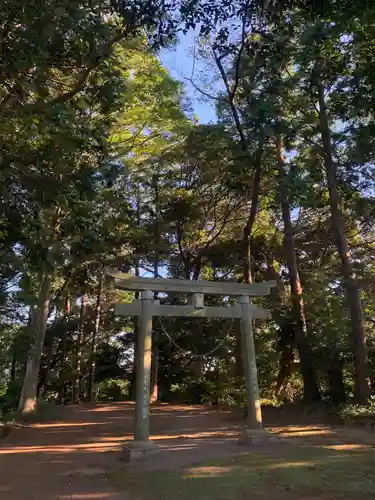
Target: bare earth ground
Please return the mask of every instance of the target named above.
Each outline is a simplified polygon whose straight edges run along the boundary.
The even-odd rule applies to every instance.
[[[171,471],[170,474],[194,464],[199,471],[199,465],[223,457],[233,457],[251,452],[255,461],[257,454],[267,454],[267,460],[285,461],[293,449],[315,448],[330,450],[370,450],[372,454],[375,446],[375,434],[368,429],[333,428],[317,423],[315,418],[309,423],[302,415],[284,425],[281,413],[266,415],[266,425],[279,439],[254,450],[237,444],[238,435],[244,424],[243,420],[234,418],[229,412],[217,411],[202,407],[159,405],[152,407],[151,427],[152,437],[161,448],[161,452],[141,462],[128,464],[121,461],[121,444],[131,439],[134,405],[130,403],[113,403],[115,404],[68,407],[62,409],[58,420],[29,425],[12,431],[9,436],[0,441],[0,499],[13,500],[138,500],[137,491],[118,482],[110,480],[114,473],[124,477],[138,477],[146,469]],[[368,496],[355,496],[358,500],[364,498],[375,498],[371,491]],[[156,492],[154,497],[147,494],[146,498],[165,498]],[[307,499],[327,498],[323,496],[303,496]],[[328,498],[348,498],[347,494]],[[292,498],[290,491],[286,491],[288,498]],[[269,494],[264,499],[274,500]],[[311,473],[316,469],[309,467]]]

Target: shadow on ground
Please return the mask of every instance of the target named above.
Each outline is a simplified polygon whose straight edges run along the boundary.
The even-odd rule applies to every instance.
[[[32,424],[14,431],[5,439],[0,442],[0,498],[15,500],[66,500],[99,500],[132,499],[128,494],[114,490],[107,473],[148,469],[161,469],[174,470],[194,464],[198,465],[209,460],[249,453],[249,448],[237,445],[238,436],[244,425],[243,419],[233,419],[228,411],[214,411],[208,408],[165,405],[153,406],[151,412],[151,425],[152,437],[160,448],[161,452],[141,462],[127,465],[120,461],[122,444],[132,438],[134,405],[130,403],[79,406],[62,408],[58,420]],[[375,437],[361,430],[333,429],[318,423],[307,425],[281,425],[271,427],[270,432],[278,437],[277,442],[268,444],[257,452],[262,453],[271,451],[280,457],[285,453],[285,447],[315,446],[333,450],[342,448],[354,450],[356,446],[371,446]]]

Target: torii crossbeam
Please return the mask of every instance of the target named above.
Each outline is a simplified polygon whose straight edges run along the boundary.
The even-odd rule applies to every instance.
[[[133,300],[131,304],[116,304],[114,314],[140,317],[136,355],[136,403],[134,440],[124,446],[129,460],[141,456],[150,451],[156,451],[158,447],[150,440],[149,417],[151,363],[152,331],[152,316],[197,317],[240,318],[241,324],[242,348],[247,395],[247,405],[248,409],[246,437],[252,440],[255,434],[259,434],[262,429],[262,420],[252,321],[254,319],[266,319],[269,315],[268,311],[251,304],[250,297],[268,295],[271,289],[277,285],[275,281],[252,284],[243,284],[235,282],[175,280],[167,279],[142,278],[124,274],[118,271],[109,269],[106,274],[115,280],[115,286],[120,289],[141,292],[141,298]],[[161,305],[159,300],[154,300],[154,292],[171,292],[189,294],[188,305]],[[223,307],[204,306],[204,294],[208,295],[239,296],[241,301],[233,306]]]

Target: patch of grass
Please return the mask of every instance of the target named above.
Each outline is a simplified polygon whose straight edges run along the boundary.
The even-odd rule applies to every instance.
[[[249,497],[253,500],[271,500],[292,498],[305,499],[362,499],[375,497],[375,479],[373,472],[375,465],[375,455],[372,449],[364,449],[336,451],[327,449],[302,447],[297,449],[283,448],[274,453],[254,453],[175,471],[130,471],[125,469],[111,473],[108,478],[113,484],[142,500],[236,500]]]

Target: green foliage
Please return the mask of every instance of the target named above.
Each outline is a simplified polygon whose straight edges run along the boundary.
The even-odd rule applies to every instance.
[[[375,397],[373,394],[369,399],[367,405],[349,404],[342,406],[339,410],[338,414],[345,422],[350,423],[355,423],[363,425],[372,424],[370,425],[375,425]]]
[[[95,391],[97,401],[123,401],[129,399],[129,382],[126,380],[112,379],[108,378],[97,384]]]
[[[132,319],[114,316],[113,303],[132,300],[133,294],[116,291],[103,275],[107,265],[126,271],[188,279],[242,280],[244,275],[244,242],[258,188],[258,200],[249,237],[251,274],[254,281],[277,279],[278,287],[268,298],[254,298],[254,304],[272,309],[272,319],[254,329],[262,397],[275,401],[299,401],[304,389],[294,313],[283,207],[288,206],[295,255],[303,293],[307,329],[305,338],[323,398],[337,403],[352,395],[355,385],[352,328],[342,272],[331,221],[332,199],[325,169],[317,89],[323,85],[339,203],[364,309],[370,376],[374,375],[375,332],[374,159],[374,15],[367,5],[353,17],[348,3],[339,8],[336,1],[313,13],[303,1],[272,4],[265,17],[256,2],[196,2],[164,3],[148,0],[107,3],[74,1],[25,4],[18,2],[4,2],[0,89],[0,379],[2,412],[14,410],[25,372],[27,358],[45,325],[46,329],[37,383],[40,399],[69,403],[91,398],[94,385],[101,399],[118,400],[131,393],[136,327]],[[158,349],[158,379],[162,400],[243,406],[245,401],[237,323],[214,320],[169,319],[154,323],[154,344]],[[175,42],[177,32],[199,24],[202,39],[196,54],[217,88],[216,68],[224,85],[216,96],[217,124],[200,125],[193,120],[183,87],[160,64],[155,48]],[[51,283],[47,324],[40,325],[41,285],[47,277]],[[372,413],[371,401],[367,407],[345,406],[342,416]],[[158,298],[168,304],[184,302],[185,297],[171,295]],[[227,305],[229,300],[207,297],[208,305]],[[277,138],[286,157],[281,169]],[[215,61],[207,59],[214,49]]]
[[[203,404],[212,404],[214,399],[216,399],[215,390],[214,384],[204,379],[195,380],[189,381],[185,384],[178,385],[172,386],[171,391],[171,401],[178,401],[185,404],[190,404],[194,405]]]

